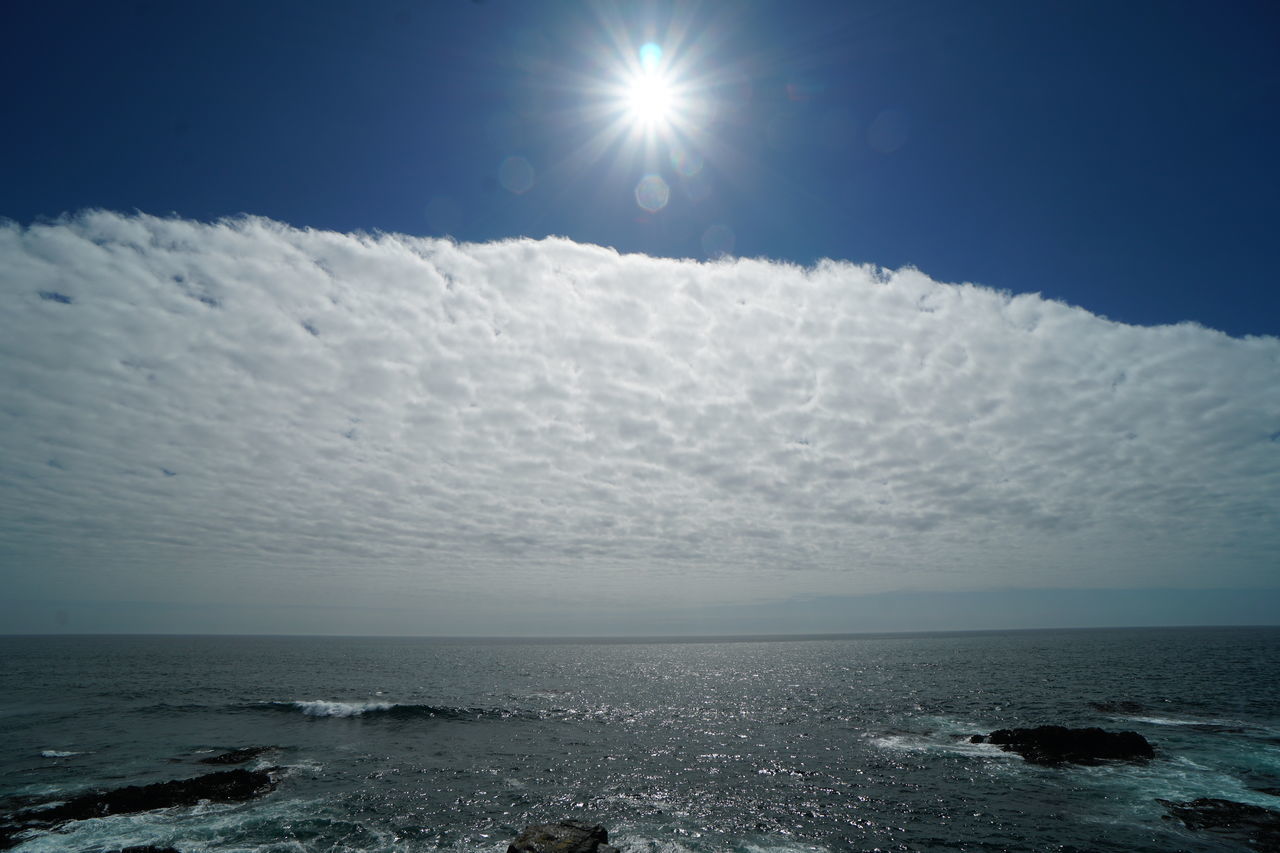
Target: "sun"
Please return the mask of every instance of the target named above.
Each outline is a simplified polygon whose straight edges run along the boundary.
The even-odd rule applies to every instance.
[[[628,112],[634,122],[646,127],[665,124],[669,121],[675,100],[674,91],[670,83],[657,73],[642,72],[629,82],[626,98]]]
[[[623,98],[627,115],[633,124],[644,129],[652,129],[669,125],[679,108],[679,94],[676,86],[663,67],[661,47],[654,42],[643,44],[638,53],[640,66],[632,71],[625,83]]]
[[[651,216],[686,196],[696,203],[711,193],[711,181],[703,170],[706,155],[723,151],[712,124],[718,111],[717,92],[728,72],[707,68],[705,45],[690,34],[689,24],[674,21],[663,34],[654,27],[640,39],[626,21],[603,4],[599,32],[582,40],[581,50],[564,67],[563,91],[583,96],[577,108],[566,105],[563,114],[567,123],[580,123],[585,131],[576,147],[557,168],[564,173],[601,174],[602,189],[630,187],[636,205]],[[521,157],[514,160],[524,171],[509,170],[519,181],[509,186],[504,175],[502,186],[517,194],[533,185],[532,167]],[[594,172],[595,165],[604,163],[608,173]]]

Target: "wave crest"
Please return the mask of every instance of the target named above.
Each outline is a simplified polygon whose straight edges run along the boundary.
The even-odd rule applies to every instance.
[[[536,715],[521,710],[474,708],[458,708],[423,704],[399,703],[380,701],[346,701],[316,699],[310,700],[276,701],[255,706],[287,711],[301,711],[305,716],[340,718],[371,716],[395,718],[420,718],[464,721],[486,719],[526,718]]]
[[[309,701],[295,701],[287,704],[302,711],[305,715],[320,717],[345,717],[360,716],[368,712],[386,711],[395,707],[395,703],[381,702],[348,702],[324,700],[311,700]]]

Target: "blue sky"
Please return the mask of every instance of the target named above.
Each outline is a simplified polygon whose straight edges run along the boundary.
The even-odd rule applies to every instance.
[[[0,479],[0,631],[167,631],[448,634],[682,634],[1273,622],[1280,609],[1280,306],[1270,254],[1277,227],[1277,12],[1262,3],[872,3],[576,4],[488,1],[473,3],[14,4],[0,47],[9,128],[0,143]],[[645,120],[630,107],[632,81],[666,81],[666,114]]]

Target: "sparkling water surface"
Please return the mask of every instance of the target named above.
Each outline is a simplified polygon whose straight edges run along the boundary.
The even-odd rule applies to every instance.
[[[571,817],[604,823],[616,843],[630,851],[895,850],[1211,851],[1245,849],[1167,819],[1157,800],[1216,796],[1280,809],[1280,798],[1257,789],[1280,787],[1280,628],[1008,632],[719,642],[509,642],[386,638],[0,637],[0,792],[13,804],[53,800],[81,790],[190,777],[219,769],[196,763],[214,752],[255,745],[279,747],[246,766],[284,768],[278,789],[261,799],[76,822],[26,839],[17,851],[105,851],[133,844],[170,844],[183,851],[499,851],[527,823]],[[1138,730],[1157,746],[1150,763],[1049,769],[966,738],[998,728],[1042,724]]]

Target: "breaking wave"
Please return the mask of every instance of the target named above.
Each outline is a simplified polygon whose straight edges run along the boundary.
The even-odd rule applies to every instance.
[[[1115,719],[1156,726],[1176,727],[1205,732],[1216,733],[1230,733],[1243,734],[1265,732],[1265,729],[1240,721],[1225,719],[1210,719],[1206,720],[1152,716],[1133,716],[1116,716]]]
[[[538,716],[529,712],[511,709],[461,708],[423,704],[399,703],[381,701],[344,701],[316,699],[310,700],[276,701],[261,703],[255,707],[292,712],[300,712],[307,716],[321,718],[380,717],[406,719],[474,720],[489,719],[532,718]]]
[[[326,717],[344,717],[361,716],[367,713],[388,711],[396,707],[395,703],[381,702],[348,702],[321,700],[295,701],[287,704],[292,707],[299,709],[307,716]]]

